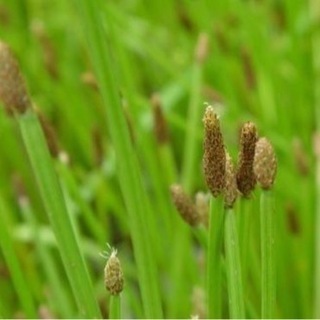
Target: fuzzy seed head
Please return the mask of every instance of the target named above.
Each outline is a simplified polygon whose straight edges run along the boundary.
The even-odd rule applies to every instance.
[[[272,188],[275,179],[277,168],[277,162],[274,150],[272,145],[267,139],[263,137],[258,140],[256,144],[255,154],[254,161],[254,172],[257,179],[262,188],[267,190]]]
[[[238,192],[237,189],[236,176],[234,167],[232,159],[228,152],[226,154],[226,183],[224,193],[224,199],[225,207],[228,208],[232,208],[237,197]]]
[[[197,211],[199,215],[199,220],[207,229],[209,225],[209,207],[210,193],[197,192],[196,196],[195,197],[195,204]]]
[[[169,133],[165,117],[163,111],[161,101],[159,94],[152,94],[151,101],[153,111],[154,131],[156,139],[159,144],[164,144],[168,142],[169,138]]]
[[[113,250],[108,260],[104,270],[105,282],[106,289],[113,295],[118,295],[122,292],[124,283],[123,274],[120,262],[117,256],[117,251]]]
[[[253,171],[253,164],[255,151],[255,147],[257,139],[257,132],[255,124],[251,122],[248,122],[243,125],[241,132],[240,143],[239,162],[236,177],[238,189],[245,197],[248,197],[251,192],[254,188],[256,184],[256,178]]]
[[[24,81],[22,77],[18,63],[8,45],[0,41],[0,101],[4,106],[8,114],[12,114],[15,112],[20,113],[24,113],[27,109],[31,107],[31,101],[26,88]]]
[[[181,186],[177,184],[173,185],[172,185],[170,189],[173,202],[176,208],[180,215],[189,225],[194,226],[198,224],[200,219],[199,214],[191,198],[186,194]]]
[[[208,187],[213,196],[216,197],[221,193],[222,193],[225,185],[225,171],[226,157],[223,139],[222,134],[220,128],[220,124],[219,120],[217,116],[214,112],[212,106],[207,106],[203,120],[204,124],[204,148],[203,165],[205,180]]]

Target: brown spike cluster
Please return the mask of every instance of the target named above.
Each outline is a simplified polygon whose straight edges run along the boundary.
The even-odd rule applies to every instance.
[[[225,171],[226,157],[222,134],[219,121],[211,106],[208,106],[206,109],[205,114],[203,119],[205,132],[204,141],[204,149],[203,164],[205,180],[208,187],[214,197],[216,197],[223,192],[225,184]]]
[[[0,101],[4,106],[8,114],[12,115],[16,112],[21,114],[25,112],[28,108],[31,108],[31,100],[28,94],[25,83],[21,74],[19,66],[17,61],[8,45],[0,41]]]
[[[123,274],[121,266],[120,261],[117,256],[117,251],[113,249],[105,267],[104,272],[106,289],[113,295],[118,295],[122,292],[124,283]]]
[[[35,109],[42,128],[51,156],[55,158],[59,155],[60,147],[59,149],[58,141],[56,135],[56,134],[52,125],[49,121],[39,109]]]
[[[243,125],[241,132],[240,141],[240,149],[238,167],[236,177],[238,189],[245,197],[248,197],[254,188],[256,184],[256,179],[253,170],[253,164],[255,151],[255,147],[257,140],[257,132],[255,124],[251,122],[248,122]]]
[[[260,138],[256,144],[255,154],[254,161],[254,172],[257,180],[263,189],[267,190],[272,188],[275,179],[277,168],[277,162],[274,150],[271,144],[266,137],[262,137],[264,138]]]
[[[228,208],[232,208],[236,199],[238,194],[237,187],[236,176],[234,167],[232,159],[228,152],[226,154],[226,183],[224,193],[224,199],[225,207]]]
[[[199,215],[197,209],[194,204],[190,197],[186,194],[181,186],[177,184],[173,185],[172,185],[170,189],[173,202],[176,208],[180,215],[189,225],[194,226],[198,224],[199,222]]]
[[[158,143],[160,144],[164,144],[168,142],[169,138],[169,133],[164,115],[162,108],[161,101],[159,94],[155,93],[151,96],[151,103],[153,111],[154,132]]]

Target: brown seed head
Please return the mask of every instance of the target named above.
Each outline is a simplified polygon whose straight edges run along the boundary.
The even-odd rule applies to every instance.
[[[254,188],[256,184],[256,179],[253,170],[253,165],[255,150],[255,146],[257,139],[257,132],[256,127],[253,122],[248,122],[243,125],[241,132],[240,143],[239,162],[236,176],[238,189],[246,198],[251,192]]]
[[[195,204],[197,211],[199,215],[199,222],[203,224],[207,229],[209,225],[209,207],[210,193],[197,192],[196,196],[195,197]]]
[[[49,150],[52,157],[56,158],[58,155],[60,150],[57,139],[56,134],[52,125],[42,112],[38,109],[36,109],[36,112],[40,122]]]
[[[162,107],[161,100],[159,94],[155,93],[151,96],[151,101],[153,112],[154,131],[157,142],[161,145],[167,143],[169,139],[169,134],[167,124],[164,115]]]
[[[191,199],[184,191],[180,185],[174,184],[176,185],[172,185],[170,189],[173,202],[176,208],[180,215],[189,225],[194,226],[198,224],[199,222],[199,215],[197,210],[194,204]]]
[[[216,197],[223,191],[225,184],[225,171],[226,157],[222,134],[220,128],[220,124],[216,114],[214,112],[212,107],[208,106],[206,109],[205,114],[203,119],[205,132],[204,135],[204,149],[203,164],[205,180],[208,187],[214,197]]]
[[[24,113],[27,109],[31,107],[31,101],[26,89],[24,81],[22,77],[18,63],[8,45],[0,41],[0,101],[4,106],[8,114],[12,114],[15,112],[20,113]]]
[[[203,32],[204,33],[200,33],[198,37],[198,40],[195,51],[195,55],[196,61],[200,64],[204,63],[208,55],[209,51],[209,39],[208,34]]]
[[[275,153],[273,148],[271,144],[267,139],[263,137],[264,138],[260,138],[256,144],[255,154],[254,161],[254,172],[257,180],[263,189],[270,189],[273,185],[275,179],[277,168],[277,163]]]
[[[118,295],[122,292],[124,283],[123,274],[120,262],[117,256],[117,251],[113,249],[111,254],[108,260],[104,270],[105,282],[106,289],[113,295]]]
[[[237,197],[238,191],[237,192],[237,187],[235,171],[232,159],[228,152],[226,154],[226,183],[224,193],[224,199],[225,207],[228,208],[232,208]]]

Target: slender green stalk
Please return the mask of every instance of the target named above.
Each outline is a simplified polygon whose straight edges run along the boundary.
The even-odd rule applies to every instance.
[[[208,314],[208,318],[221,318],[222,316],[221,312],[222,294],[222,261],[221,252],[223,240],[223,231],[224,211],[221,200],[211,197],[210,201],[209,224],[208,246],[207,259],[207,294]]]
[[[225,245],[226,257],[227,279],[228,285],[229,305],[230,317],[234,319],[241,319],[245,318],[244,297],[243,290],[242,277],[242,273],[240,259],[240,254],[239,241],[237,232],[236,219],[235,214],[233,209],[226,209],[225,226]]]
[[[16,117],[24,145],[28,156],[38,189],[40,195],[47,214],[53,227],[64,266],[70,282],[79,310],[81,316],[90,318],[92,317],[97,318],[101,317],[97,302],[94,297],[92,285],[77,239],[75,231],[63,197],[62,191],[56,174],[54,168],[38,118],[33,111],[29,110],[24,114]]]
[[[48,282],[52,291],[52,304],[62,317],[66,318],[73,314],[73,300],[71,304],[70,295],[69,297],[64,286],[63,280],[60,276],[58,267],[56,262],[49,251],[49,247],[41,241],[39,224],[29,203],[26,202],[21,209],[27,221],[30,225],[33,233],[35,246],[40,258],[40,260],[43,265],[44,271],[47,277]]]
[[[274,259],[274,245],[275,241],[274,236],[274,228],[272,200],[272,192],[269,190],[262,190],[261,195],[260,203],[261,245],[261,255],[262,288],[262,318],[266,319],[275,318],[276,287],[276,279]]]
[[[109,319],[121,319],[121,300],[120,295],[112,295],[110,296],[109,307]]]
[[[114,62],[112,56],[110,43],[113,37],[110,19],[107,12],[106,20],[101,20],[102,1],[91,1],[81,0],[74,2],[76,7],[80,8],[81,18],[81,23],[84,25],[90,50],[89,51],[100,87],[100,91],[104,102],[106,117],[112,140],[117,158],[117,171],[121,189],[129,216],[131,225],[130,229],[133,243],[135,258],[137,262],[138,274],[145,316],[149,318],[162,318],[162,311],[158,279],[159,279],[156,267],[156,258],[152,253],[152,238],[149,226],[151,212],[149,203],[147,199],[145,190],[142,183],[140,170],[130,137],[126,121],[122,109],[119,93],[119,84],[113,72],[114,68]],[[107,34],[105,33],[104,26],[106,26]],[[105,36],[109,37],[107,42]]]
[[[1,214],[0,233],[1,235],[0,240],[0,244],[2,252],[11,275],[12,279],[17,295],[22,307],[25,314],[28,318],[38,318],[37,314],[34,300],[25,276],[21,265],[18,259],[18,256],[14,248],[14,243],[12,237],[12,232],[8,230],[9,222],[5,213],[9,212],[1,196],[0,201],[0,210]]]
[[[315,189],[316,193],[315,196],[316,202],[315,233],[315,245],[314,290],[314,318],[320,318],[320,155],[318,149],[316,160],[316,166]],[[318,28],[314,28],[314,33],[313,31],[311,41],[312,49],[312,53],[313,73],[314,77],[313,81],[314,101],[314,115],[316,122],[317,133],[320,133],[320,71],[320,58],[318,53],[319,49],[320,41],[320,33]],[[309,4],[310,20],[315,27],[318,23],[320,16],[320,11],[319,2],[316,0],[309,0]]]

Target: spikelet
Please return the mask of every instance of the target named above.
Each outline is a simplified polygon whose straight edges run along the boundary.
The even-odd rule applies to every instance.
[[[26,86],[22,77],[18,63],[8,45],[0,41],[0,101],[4,106],[8,114],[12,115],[14,113],[24,113],[27,109],[31,107],[31,101],[29,96],[27,92]]]
[[[186,194],[181,186],[177,184],[173,185],[172,185],[170,189],[173,202],[176,208],[180,215],[189,225],[193,226],[197,225],[200,221],[199,220],[200,218],[197,210],[195,206],[190,197]]]
[[[257,139],[257,132],[256,127],[253,122],[248,122],[243,125],[241,132],[240,143],[240,148],[237,172],[236,176],[238,189],[245,197],[248,197],[254,188],[256,184],[256,179],[253,170],[253,165],[255,150],[255,146]]]
[[[255,154],[254,161],[254,172],[257,179],[262,188],[267,190],[272,188],[275,179],[277,168],[277,162],[274,150],[271,144],[267,139],[263,137],[258,140],[256,144]]]
[[[209,209],[210,193],[204,193],[200,191],[196,193],[195,200],[195,204],[197,211],[199,215],[199,222],[205,226],[207,229],[209,225]]]
[[[157,141],[160,145],[163,144],[167,143],[169,139],[169,133],[166,121],[164,115],[162,107],[161,100],[159,94],[155,93],[151,96],[151,103],[153,111],[154,133]]]
[[[117,256],[117,251],[113,249],[107,262],[104,270],[105,284],[107,290],[113,295],[118,295],[122,292],[124,283],[123,274],[121,266],[120,261]]]
[[[35,110],[37,114],[39,120],[48,146],[49,151],[52,157],[57,158],[59,154],[60,149],[58,144],[58,140],[57,139],[56,134],[52,125],[42,112],[39,109],[35,108]]]
[[[214,112],[212,107],[208,106],[206,109],[205,114],[203,119],[205,132],[204,135],[204,150],[203,163],[204,175],[206,183],[210,191],[215,198],[221,193],[222,193],[225,185],[225,171],[226,157],[222,134],[220,128],[220,124],[216,114]]]
[[[226,183],[224,193],[224,203],[226,208],[232,208],[237,197],[238,191],[237,192],[237,187],[235,171],[232,159],[228,152],[226,152]]]

